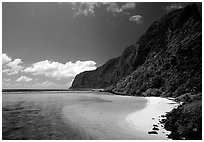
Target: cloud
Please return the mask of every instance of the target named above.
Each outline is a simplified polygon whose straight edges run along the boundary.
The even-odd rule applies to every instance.
[[[20,82],[28,82],[32,80],[32,78],[29,78],[25,76],[22,76],[20,77],[15,81]]]
[[[54,62],[46,60],[44,61],[42,61],[32,64],[32,66],[25,69],[24,68],[24,72],[31,73],[34,75],[45,75],[45,76],[59,79],[64,78],[68,78],[73,77],[82,72],[90,70],[95,70],[96,68],[96,63],[93,61],[77,61],[74,63],[73,63],[70,61],[64,64],[58,62]]]
[[[167,12],[168,12],[178,9],[183,8],[183,5],[179,4],[172,4],[166,7]]]
[[[122,5],[116,2],[111,2],[107,3],[104,3],[102,4],[106,6],[106,9],[107,11],[112,13],[114,17],[115,16],[118,14],[125,13],[125,14],[129,14],[129,12],[127,11],[132,10],[136,8],[136,4],[132,2],[124,3]]]
[[[117,3],[111,2],[113,3],[108,3],[107,6],[106,10],[112,12],[115,16],[115,14],[120,13],[122,12],[122,8],[121,10],[119,6]]]
[[[98,6],[98,3],[94,2],[82,2],[80,3],[71,3],[73,4],[73,8],[72,8],[74,11],[74,16],[84,15],[87,16],[94,16],[95,14],[95,7]]]
[[[134,23],[140,24],[142,22],[142,18],[144,18],[140,15],[135,15],[133,16],[132,16],[128,19],[132,22],[136,22]]]
[[[6,64],[6,65],[8,68],[4,70],[3,71],[7,73],[9,75],[16,74],[24,68],[22,65],[19,64],[23,64],[22,63],[21,59],[17,59],[13,60],[13,61]]]
[[[127,10],[131,10],[136,8],[136,4],[132,2],[129,2],[121,6],[121,9],[122,11]]]
[[[6,73],[8,75],[16,74],[19,73],[24,67],[20,64],[22,64],[22,60],[20,59],[16,59],[12,60],[12,58],[8,57],[5,53],[3,54],[2,55],[2,66],[3,64],[2,70],[3,68],[2,73]]]
[[[96,63],[93,61],[76,61],[75,63],[70,61],[64,64],[62,63],[51,61],[49,61],[47,60],[34,63],[31,65],[26,67],[24,64],[24,66],[22,65],[23,63],[21,59],[13,59],[9,57],[4,53],[3,55],[2,53],[2,64],[4,64],[2,68],[2,73],[6,73],[7,75],[11,75],[19,73],[19,72],[30,73],[34,75],[44,75],[47,77],[51,77],[56,79],[59,80],[62,78],[72,78],[76,76],[78,74],[85,71],[91,70],[95,70],[96,68]],[[26,76],[22,76],[16,80],[17,82],[22,81],[30,81],[30,78],[24,77]]]
[[[8,55],[4,53],[3,55],[2,53],[2,65],[3,65],[11,61],[11,58],[7,56]]]
[[[13,61],[6,64],[6,66],[11,68],[12,69],[17,71],[22,69],[24,67],[19,64],[22,64],[22,60],[20,59],[14,59]]]
[[[125,13],[127,14],[129,10],[132,10],[136,8],[136,4],[132,2],[124,3],[120,4],[122,3],[112,2],[84,2],[80,3],[71,3],[73,4],[74,16],[84,15],[87,16],[95,16],[95,9],[98,7],[104,6],[107,12],[111,12],[114,16],[117,14],[121,13]]]

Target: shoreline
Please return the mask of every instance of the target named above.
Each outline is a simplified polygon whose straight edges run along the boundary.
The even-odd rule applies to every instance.
[[[19,95],[10,95],[4,94],[2,104],[5,111],[3,117],[4,121],[4,137],[11,135],[6,133],[12,130],[18,128],[18,132],[24,131],[32,126],[36,126],[34,128],[30,129],[26,135],[29,137],[32,131],[39,128],[40,130],[42,127],[41,134],[36,132],[32,139],[37,139],[40,137],[43,139],[83,139],[124,140],[122,139],[131,140],[142,140],[165,139],[156,135],[149,135],[145,129],[135,129],[134,124],[128,122],[126,118],[131,115],[138,114],[144,110],[148,108],[149,104],[151,104],[147,97],[135,97],[119,95],[112,95],[105,93],[88,92],[80,93],[75,92],[75,93],[44,93],[43,94],[39,92],[34,95],[25,94]],[[23,113],[26,113],[30,118],[29,122],[20,120],[25,119]],[[35,124],[35,121],[47,121],[51,123],[44,123]],[[24,139],[23,132],[22,135],[12,135],[13,140],[17,137],[22,136]],[[13,115],[14,112],[20,112],[19,116],[15,117]],[[5,116],[12,118],[12,121],[8,120]],[[13,121],[17,122],[16,126],[12,125]],[[32,110],[41,110],[38,112],[32,112]],[[37,115],[32,119],[31,115]],[[52,137],[51,138],[48,134],[51,133]],[[146,122],[141,119],[142,123]],[[50,130],[45,128],[51,128],[51,132]],[[27,106],[33,106],[31,108]],[[24,109],[17,109],[22,108]]]
[[[166,131],[162,126],[161,128],[160,119],[160,115],[164,115],[165,113],[170,111],[174,108],[180,104],[166,98],[156,97],[138,97],[123,95],[117,95],[110,93],[113,95],[107,94],[100,95],[98,94],[92,94],[97,96],[101,99],[108,100],[110,101],[113,97],[117,100],[119,100],[122,96],[122,98],[131,100],[138,99],[145,100],[147,101],[142,109],[137,109],[137,110],[133,107],[130,109],[125,111],[121,110],[120,114],[118,113],[114,115],[119,115],[115,119],[115,121],[118,121],[117,124],[113,124],[113,126],[114,127],[108,129],[111,129],[110,133],[116,131],[116,133],[120,133],[121,135],[130,135],[126,139],[133,139],[137,140],[141,139],[148,140],[152,139],[153,140],[159,140],[159,139],[163,140],[168,139],[166,135],[168,131]],[[90,108],[86,108],[79,106],[81,110],[75,107],[71,108],[68,106],[63,108],[63,112],[66,116],[64,117],[65,121],[68,120],[77,123],[77,121],[81,123],[82,124],[77,124],[82,126],[82,129],[85,128],[89,127],[90,131],[88,129],[88,134],[93,134],[98,139],[99,134],[97,131],[101,131],[99,127],[103,127],[104,130],[108,126],[104,122],[104,126],[99,125],[94,127],[95,130],[93,130],[92,126],[88,126],[89,124],[92,125],[101,121],[97,113],[98,111],[98,106],[95,106],[94,111],[91,106]],[[153,124],[152,122],[152,117],[147,115],[150,107],[151,109],[155,104],[157,107],[161,107],[157,105],[156,105],[157,103],[166,104],[167,106],[163,111],[158,113],[158,110],[155,114],[155,108],[154,110],[152,114],[153,114],[154,118],[155,119]],[[159,130],[157,135],[154,135],[148,134],[148,131],[151,130],[152,125],[157,123]],[[113,135],[112,134],[104,135],[102,133],[99,139],[123,139],[125,138],[117,138]],[[82,111],[84,115],[78,115],[79,118],[80,116],[80,121],[77,117],[73,117],[71,118],[67,115],[70,115],[69,110],[74,110],[75,115],[77,114],[81,114]],[[108,102],[104,105],[102,104],[98,104],[100,109],[103,109],[109,106]],[[113,117],[114,119],[114,116],[109,116],[113,114],[105,115],[105,116],[102,121],[106,121],[110,121],[108,117]],[[135,117],[139,118],[138,117],[138,115],[143,116],[144,116],[150,120],[139,119],[141,120],[136,119],[136,121],[135,122]],[[117,127],[122,130],[121,131],[121,132],[112,128]],[[158,99],[160,100],[156,103],[154,101]],[[112,123],[108,122],[110,126]],[[90,117],[93,120],[89,120]],[[125,129],[126,133],[123,132]],[[83,120],[87,120],[86,122]],[[110,107],[111,108],[114,106]],[[142,125],[145,124],[147,125]]]
[[[165,115],[168,111],[169,112],[173,109],[179,106],[180,104],[167,98],[157,97],[144,97],[147,99],[147,103],[146,107],[139,111],[138,111],[131,113],[126,117],[126,121],[131,125],[129,126],[134,128],[134,129],[146,132],[147,135],[153,135],[166,139],[168,139],[167,136],[171,132],[164,129],[164,125],[160,123],[161,119],[165,119],[166,118],[161,116]],[[149,133],[147,132],[152,132],[153,134],[147,134]],[[156,134],[155,135],[154,133],[158,133]],[[153,129],[154,127],[154,131]]]
[[[96,95],[96,98],[94,98],[96,102],[91,102],[89,97],[83,99],[88,100],[80,103],[81,104],[77,104],[70,106],[66,106],[62,109],[63,115],[63,120],[66,122],[72,123],[75,127],[75,128],[80,130],[81,132],[91,136],[95,139],[104,140],[125,140],[125,139],[129,140],[152,139],[156,139],[151,136],[147,136],[145,137],[143,132],[139,131],[136,130],[128,126],[128,124],[126,120],[125,119],[128,114],[144,108],[147,100],[143,98],[135,98],[133,99],[127,96],[123,96],[113,95],[103,94],[105,95]],[[126,103],[128,103],[128,105],[122,105]]]

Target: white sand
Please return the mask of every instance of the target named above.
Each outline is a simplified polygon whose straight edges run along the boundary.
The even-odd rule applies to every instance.
[[[159,137],[166,139],[166,134],[169,134],[169,132],[165,130],[159,122],[159,121],[161,118],[160,116],[165,114],[170,111],[174,108],[178,106],[179,104],[171,100],[165,99],[167,98],[153,97],[146,97],[148,100],[147,104],[145,108],[139,111],[137,111],[128,115],[126,118],[130,125],[131,126],[138,130],[141,130],[147,132],[152,130],[153,126],[153,124],[155,124],[159,126],[158,134]]]
[[[74,105],[69,105],[64,107],[63,110],[63,116],[64,121],[68,123],[71,122],[75,128],[79,129],[83,132],[80,133],[85,133],[95,139],[107,139],[111,140],[118,139],[152,139],[152,137],[151,136],[147,137],[143,137],[143,132],[138,131],[128,126],[128,124],[126,120],[125,119],[128,114],[135,111],[135,110],[139,110],[145,107],[146,100],[142,98],[138,98],[126,97],[117,96],[97,95],[98,96],[93,95],[94,99],[91,99],[92,96],[88,95],[83,97],[83,101]]]
[[[70,122],[77,128],[81,130],[88,135],[90,135],[95,139],[129,139],[141,140],[142,139],[167,139],[163,132],[164,131],[160,128],[158,135],[149,135],[147,131],[152,129],[152,124],[157,123],[158,121],[158,116],[165,113],[165,112],[170,110],[175,106],[166,103],[173,102],[163,98],[148,97],[150,98],[138,97],[132,97],[100,95],[94,96],[96,100],[90,102],[90,95],[87,96],[85,95],[82,102],[71,105],[65,106],[63,109],[63,118],[65,122]],[[153,122],[152,117],[156,117]]]

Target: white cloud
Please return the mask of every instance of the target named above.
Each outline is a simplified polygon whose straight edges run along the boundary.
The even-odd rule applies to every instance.
[[[110,2],[108,3],[104,3],[102,4],[106,5],[106,10],[110,12],[115,16],[116,14],[123,13],[128,14],[128,11],[131,10],[135,9],[136,8],[136,4],[132,2],[125,3],[121,5],[118,4],[120,3],[114,2]]]
[[[2,73],[6,73],[8,75],[16,74],[24,68],[21,64],[22,64],[22,60],[20,59],[14,59],[12,62],[12,58],[8,57],[5,53],[3,54],[2,55],[2,65],[3,65],[2,69]]]
[[[22,60],[20,59],[17,59],[13,60],[13,61],[6,64],[6,66],[10,68],[9,73],[10,74],[16,74],[24,68],[22,65],[19,64],[22,64]]]
[[[136,4],[132,2],[129,2],[121,6],[121,11],[130,10],[132,10],[136,8]]]
[[[2,55],[2,65],[3,65],[11,61],[11,58],[6,55],[8,54],[5,53],[3,54]]]
[[[64,64],[58,62],[54,62],[46,60],[44,61],[38,62],[33,64],[32,66],[25,69],[24,70],[25,72],[29,72],[35,75],[44,75],[48,77],[52,77],[58,79],[64,78],[68,78],[73,77],[80,73],[85,71],[92,70],[96,69],[96,63],[93,61],[77,61],[74,63],[71,62],[71,61]]]
[[[20,82],[28,82],[32,80],[32,78],[29,78],[25,76],[22,76],[20,77],[15,81]]]
[[[140,24],[142,22],[142,18],[144,18],[140,15],[135,15],[133,16],[132,16],[128,19],[132,22],[136,22],[134,23]]]
[[[82,2],[80,3],[72,3],[74,7],[72,9],[74,10],[75,14],[74,16],[84,15],[87,16],[94,16],[95,14],[95,7],[98,6],[98,3],[94,2]]]
[[[113,3],[107,3],[107,9],[106,7],[107,11],[108,11],[112,12],[114,15],[118,13],[121,13],[122,12],[122,8],[121,10],[119,6],[117,3],[111,2]]]
[[[167,12],[173,11],[174,10],[179,9],[183,7],[181,4],[172,4],[166,7]]]
[[[83,2],[81,3],[71,3],[73,4],[73,8],[71,9],[73,9],[75,14],[73,15],[76,16],[82,15],[89,16],[95,16],[95,11],[96,7],[106,6],[105,7],[105,9],[109,12],[110,12],[115,16],[117,14],[121,13],[125,12],[123,13],[129,13],[126,11],[131,10],[136,8],[136,4],[132,2],[124,3],[122,5],[116,2]]]

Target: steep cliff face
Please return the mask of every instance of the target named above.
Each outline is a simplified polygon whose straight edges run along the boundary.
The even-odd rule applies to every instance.
[[[112,59],[108,61],[103,65],[97,68],[96,70],[92,71],[88,71],[81,73],[76,76],[74,80],[71,88],[73,89],[76,88],[76,89],[83,88],[105,88],[115,83],[132,72],[140,65],[144,62],[145,58],[146,55],[143,52],[142,55],[138,53],[139,51],[137,50],[139,50],[138,46],[133,45],[128,47],[127,47],[122,54],[122,55],[116,58]]]
[[[156,90],[153,94],[160,96],[172,96],[176,97],[182,94],[186,93],[190,93],[194,94],[198,93],[202,91],[202,29],[201,18],[197,9],[196,5],[190,5],[183,9],[177,10],[168,14],[163,17],[158,21],[154,22],[147,31],[145,35],[141,36],[141,37],[137,43],[140,50],[139,50],[138,54],[142,54],[140,52],[148,54],[144,63],[140,66],[133,72],[110,87],[107,90],[112,92],[121,94],[140,95],[149,95],[149,89]]]
[[[108,91],[118,94],[141,96],[155,96],[176,97],[177,100],[182,100],[183,104],[166,115],[167,119],[163,119],[164,127],[171,132],[168,137],[172,139],[197,139],[202,140],[202,27],[201,18],[197,9],[196,5],[191,5],[182,9],[174,11],[160,19],[160,21],[154,22],[148,30],[145,35],[143,35],[137,43],[141,52],[145,53],[148,53],[145,62],[129,75],[106,89]]]
[[[202,30],[201,18],[196,5],[191,5],[184,8],[172,12],[162,17],[159,21],[155,21],[149,28],[145,34],[140,37],[136,44],[125,49],[121,56],[110,60],[100,67],[93,71],[88,71],[81,73],[75,77],[71,88],[104,88],[109,87],[105,90],[115,92],[113,93],[136,95],[145,95],[145,91],[150,88],[157,88],[157,95],[170,96],[178,96],[185,93],[196,93],[201,92],[202,84],[202,67]]]
[[[163,120],[166,129],[172,131],[168,138],[177,139],[202,139],[202,23],[201,17],[197,8],[194,4],[181,9],[171,12],[152,24],[144,35],[142,35],[135,45],[127,48],[119,58],[112,59],[94,71],[85,72],[77,75],[73,83],[72,88],[107,88],[104,90],[118,94],[141,96],[153,96],[176,97],[177,100],[184,102],[181,106],[166,115],[167,119]]]

